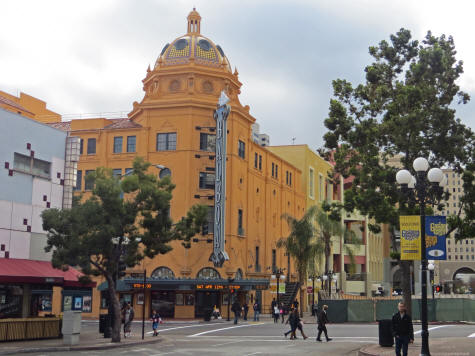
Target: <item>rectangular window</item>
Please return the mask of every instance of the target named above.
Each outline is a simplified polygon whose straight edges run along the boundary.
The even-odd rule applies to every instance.
[[[290,172],[286,171],[286,182],[287,186],[289,183],[289,173]]]
[[[216,146],[216,135],[212,134],[202,133],[200,133],[200,150],[206,151],[215,152]]]
[[[258,272],[260,271],[259,258],[259,246],[256,246],[255,249],[255,271]]]
[[[113,169],[112,172],[113,177],[119,179],[121,178],[122,174],[122,169]]]
[[[271,169],[271,176],[274,177],[275,168],[275,164],[273,163],[272,162]]]
[[[309,194],[310,198],[314,199],[315,195],[315,190],[314,181],[315,179],[314,174],[314,170],[315,169],[311,168],[309,170]]]
[[[83,153],[83,145],[84,141],[81,137],[80,140],[80,155],[84,154]]]
[[[319,178],[319,200],[322,201],[324,200],[324,195],[325,191],[323,177],[320,173]]]
[[[262,170],[262,155],[259,155],[259,170]]]
[[[82,171],[80,170],[77,171],[76,182],[76,187],[75,185],[74,190],[79,191],[83,190],[82,189]]]
[[[292,174],[290,171],[289,176],[289,185],[292,186]]]
[[[214,233],[214,206],[208,206],[207,222],[203,225],[202,229],[202,233],[203,235],[212,234]]]
[[[95,171],[93,170],[86,170],[85,173],[85,190],[92,190],[94,186],[93,182],[92,181],[87,179],[87,176]]]
[[[242,209],[238,209],[238,235],[242,235],[241,236],[244,234],[243,227],[243,211]]]
[[[254,168],[256,168],[257,170],[258,166],[258,155],[259,154],[255,153],[254,164]]]
[[[96,154],[96,139],[94,138],[89,138],[87,142],[87,154]]]
[[[25,173],[44,178],[49,179],[51,178],[51,164],[50,162],[37,159],[30,156],[23,155],[15,152],[14,157],[13,169],[20,172]]]
[[[276,163],[275,170],[275,177],[277,180],[278,176],[278,166]]]
[[[272,271],[274,274],[277,269],[276,262],[276,249],[272,249]]]
[[[136,136],[128,136],[127,139],[127,152],[131,153],[132,152],[136,152]]]
[[[158,133],[157,136],[156,150],[159,151],[176,150],[176,147],[177,137],[176,133]]]
[[[239,157],[243,158],[244,160],[245,156],[245,143],[243,141],[239,140],[238,143],[238,153]]]
[[[125,170],[125,174],[123,175],[128,175],[132,174],[133,170],[133,168],[126,168]]]
[[[113,153],[122,153],[122,149],[123,137],[114,137],[114,140]]]
[[[199,188],[202,189],[214,189],[215,183],[215,174],[211,173],[207,173],[201,172],[199,174]]]

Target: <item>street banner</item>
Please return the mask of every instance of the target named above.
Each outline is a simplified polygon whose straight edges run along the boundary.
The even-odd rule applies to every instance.
[[[313,289],[312,286],[307,286],[307,292],[308,294],[312,294],[313,293]]]
[[[426,258],[430,260],[447,260],[446,247],[446,233],[447,225],[445,216],[427,216],[425,221],[426,243]]]
[[[401,256],[401,260],[421,260],[421,231],[420,216],[400,216],[400,236]]]
[[[277,288],[277,283],[275,279],[271,279],[269,286],[269,287],[271,294],[276,294]],[[285,282],[280,282],[279,285],[279,294],[285,294]]]

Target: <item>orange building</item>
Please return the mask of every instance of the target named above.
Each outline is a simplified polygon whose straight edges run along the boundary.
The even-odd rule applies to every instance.
[[[83,177],[100,166],[110,167],[115,175],[124,175],[131,169],[133,159],[138,155],[155,165],[155,172],[161,176],[170,174],[175,187],[170,211],[175,221],[183,216],[192,205],[199,203],[210,206],[209,234],[199,237],[190,249],[184,249],[179,242],[174,243],[172,252],[145,261],[134,269],[147,271],[147,290],[144,298],[140,289],[134,291],[133,286],[141,287],[139,275],[130,270],[132,276],[122,283],[121,300],[131,300],[139,314],[144,303],[148,315],[152,308],[158,308],[163,316],[188,318],[201,316],[206,307],[218,305],[226,316],[228,300],[228,283],[232,284],[241,302],[253,303],[256,298],[261,302],[264,310],[268,312],[273,295],[266,289],[273,270],[285,267],[290,281],[295,281],[296,273],[281,249],[276,249],[276,240],[288,234],[288,228],[281,215],[285,213],[300,217],[305,210],[305,199],[301,185],[301,171],[275,154],[253,142],[250,127],[256,120],[249,112],[249,106],[243,106],[239,100],[241,84],[237,70],[232,71],[231,65],[222,48],[201,34],[201,17],[194,9],[188,16],[187,33],[164,46],[153,68],[148,68],[143,83],[144,96],[140,103],[134,102],[132,111],[124,119],[81,119],[51,124],[70,132],[70,136],[81,136],[81,157],[78,165],[77,192],[91,190]],[[212,251],[213,225],[215,120],[213,116],[221,91],[225,91],[230,99],[231,112],[228,118],[227,133],[226,247],[230,259],[220,268],[215,268],[209,260]],[[107,305],[107,300],[98,294],[104,285],[93,295],[93,318]]]

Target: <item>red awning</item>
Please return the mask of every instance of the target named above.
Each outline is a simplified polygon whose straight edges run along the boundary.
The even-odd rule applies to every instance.
[[[354,260],[355,264],[359,264],[364,265],[366,261],[365,260],[365,256],[354,256]],[[351,261],[350,256],[346,255],[345,254],[344,259],[345,264],[351,264]]]
[[[39,261],[23,259],[18,259],[0,258],[0,283],[27,283],[50,284],[67,286],[90,287],[95,287],[96,283],[85,285],[78,280],[82,273],[71,267],[66,271],[53,268],[50,261]]]

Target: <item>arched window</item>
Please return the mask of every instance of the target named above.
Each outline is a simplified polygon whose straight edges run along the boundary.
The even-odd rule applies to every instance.
[[[241,269],[239,268],[236,272],[235,278],[236,280],[240,280],[243,279],[243,274]]]
[[[163,279],[172,279],[175,277],[173,272],[170,268],[163,266],[161,267],[159,267],[152,272],[151,276],[152,278]]]
[[[208,279],[220,279],[221,277],[218,271],[213,268],[209,267],[204,267],[206,268],[202,268],[197,274],[197,278]]]

